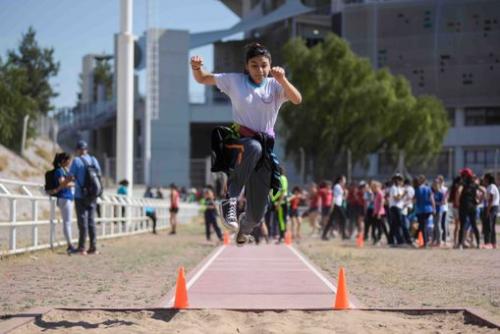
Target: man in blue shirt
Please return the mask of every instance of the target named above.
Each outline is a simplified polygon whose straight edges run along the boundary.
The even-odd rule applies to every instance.
[[[431,189],[426,183],[426,177],[423,175],[419,175],[417,178],[417,182],[418,186],[415,190],[415,207],[417,218],[419,223],[419,227],[418,232],[422,232],[424,243],[424,247],[428,247],[427,246],[429,239],[429,234],[427,230],[427,225],[429,218],[432,214],[436,212],[436,206],[433,194]]]
[[[101,174],[101,169],[99,163],[96,158],[88,154],[88,145],[83,139],[77,142],[76,151],[76,156],[73,160],[69,173],[75,177],[75,202],[79,235],[78,251],[83,255],[97,253],[96,244],[96,227],[95,222],[96,204],[97,206],[96,200],[90,201],[84,197],[82,189],[85,184],[86,168],[85,162],[88,166],[93,165]],[[90,241],[90,245],[88,251],[85,250],[85,244],[88,233]]]

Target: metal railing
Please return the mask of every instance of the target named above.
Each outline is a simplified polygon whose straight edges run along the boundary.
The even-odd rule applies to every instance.
[[[0,179],[0,256],[16,254],[67,245],[62,232],[60,213],[56,208],[56,198],[46,195],[41,184],[21,181]],[[96,231],[98,239],[104,239],[132,235],[152,231],[152,220],[145,215],[145,208],[153,208],[157,215],[157,230],[168,228],[169,204],[166,200],[143,198],[133,198],[112,194],[105,194],[97,200],[99,209],[96,218]],[[181,204],[179,221],[192,218],[198,214],[198,206],[194,204]],[[76,215],[73,213],[72,227],[76,227]],[[78,239],[72,237],[72,242]]]

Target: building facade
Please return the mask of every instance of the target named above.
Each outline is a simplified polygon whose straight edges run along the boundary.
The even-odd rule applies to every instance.
[[[388,67],[392,73],[405,76],[411,84],[415,95],[433,95],[442,100],[448,111],[451,127],[443,143],[443,153],[437,158],[435,171],[450,177],[464,166],[469,166],[478,174],[500,168],[500,85],[496,84],[500,81],[500,1],[490,0],[348,0],[314,1],[302,0],[302,4],[314,10],[273,24],[245,31],[246,40],[257,39],[268,45],[278,60],[281,45],[291,37],[302,37],[310,47],[321,41],[328,32],[333,32],[345,39],[355,53],[370,60],[374,68]],[[244,20],[249,17],[257,19],[284,6],[291,1],[260,1],[223,1],[223,3]],[[215,68],[241,68],[242,64],[235,51],[247,42],[215,43]],[[383,153],[370,158],[371,167],[354,170],[358,177],[368,177],[388,173],[397,166],[386,165]],[[215,99],[222,98],[216,93]]]
[[[178,184],[200,186],[208,181],[207,164],[210,148],[208,138],[214,125],[231,123],[231,106],[226,96],[213,87],[206,87],[205,103],[190,103],[188,93],[188,58],[190,49],[210,43],[214,43],[214,72],[242,71],[244,65],[243,46],[249,42],[257,40],[265,44],[271,51],[274,63],[282,64],[281,47],[289,38],[302,37],[310,47],[321,42],[329,31],[335,33],[347,41],[355,53],[370,60],[374,68],[388,67],[393,74],[401,74],[408,79],[415,95],[430,94],[440,98],[448,110],[451,127],[443,143],[443,152],[436,161],[434,172],[450,177],[464,166],[469,166],[478,174],[500,167],[500,84],[500,13],[500,1],[493,0],[224,0],[220,1],[241,18],[240,22],[226,30],[193,34],[186,31],[163,29],[158,32],[159,57],[158,62],[158,116],[151,121],[151,183],[165,185],[174,182]],[[70,125],[62,128],[61,143],[68,142],[68,135],[88,138],[99,156],[114,157],[114,101],[98,101],[63,112]],[[351,175],[356,178],[383,177],[395,171],[398,166],[391,165],[385,153],[371,155],[369,167],[354,168]],[[137,92],[135,112],[135,135],[136,173],[143,173],[141,160],[144,154],[144,100]],[[297,170],[292,163],[286,161],[291,183],[301,183],[306,180],[301,169]],[[90,55],[84,57],[82,73],[87,85],[91,85],[92,59]],[[244,40],[221,41],[237,32],[244,32]],[[84,85],[82,98],[90,100],[90,91],[100,91]],[[137,49],[145,51],[144,37],[139,39]],[[283,158],[283,144],[278,142],[277,153]],[[414,166],[407,166],[412,174],[420,171]],[[77,122],[86,116],[87,123]]]

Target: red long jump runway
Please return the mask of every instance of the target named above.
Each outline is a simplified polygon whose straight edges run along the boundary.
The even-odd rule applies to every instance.
[[[277,309],[324,309],[331,308],[334,302],[336,290],[334,280],[328,278],[292,246],[270,244],[271,245],[247,245],[241,248],[234,246],[220,246],[188,275],[187,282],[189,308],[244,309],[248,310]],[[175,286],[163,300],[159,306],[166,307],[173,307]],[[351,308],[355,306],[351,301]]]

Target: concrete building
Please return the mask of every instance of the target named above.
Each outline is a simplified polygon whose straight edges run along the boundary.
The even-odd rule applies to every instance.
[[[361,56],[369,59],[375,68],[388,67],[392,73],[404,75],[410,82],[415,95],[429,94],[437,96],[443,101],[449,113],[451,128],[444,141],[443,153],[437,160],[434,172],[450,176],[466,164],[479,173],[500,167],[500,88],[498,84],[500,77],[500,2],[493,0],[312,0],[302,0],[302,5],[315,9],[268,25],[245,31],[245,38],[262,40],[270,48],[274,57],[280,61],[279,51],[282,44],[291,37],[301,36],[310,47],[322,41],[326,33],[333,32],[347,40],[354,52]],[[286,6],[290,1],[244,1],[221,1],[244,21],[250,18],[256,20]],[[215,43],[216,69],[241,68],[242,62],[236,51],[246,42]],[[390,173],[397,167],[386,163],[383,154],[371,157],[371,167],[354,171],[357,177],[366,177]],[[419,166],[411,166],[410,171],[417,172]],[[215,99],[222,99],[219,93],[215,93]]]
[[[500,84],[500,29],[500,0],[387,0],[383,1],[359,0],[225,0],[220,1],[241,18],[239,23],[224,30],[192,34],[186,31],[158,30],[159,59],[158,114],[151,122],[151,171],[152,183],[165,185],[171,182],[179,184],[200,186],[208,180],[207,163],[210,130],[217,124],[231,123],[231,107],[227,98],[214,87],[207,87],[204,104],[190,103],[188,93],[188,59],[189,49],[214,42],[214,71],[241,71],[243,67],[242,47],[251,40],[259,40],[269,47],[275,63],[282,63],[280,48],[289,38],[301,36],[310,47],[320,42],[328,32],[333,32],[346,39],[357,54],[370,60],[374,68],[387,67],[394,73],[404,75],[410,82],[415,94],[431,94],[441,98],[448,110],[452,126],[444,141],[443,153],[436,165],[435,171],[450,177],[466,164],[479,174],[500,164]],[[114,153],[114,101],[85,103],[60,113],[61,127],[60,142],[64,144],[79,136],[87,137],[98,156],[112,164]],[[143,180],[142,159],[144,155],[144,102],[137,92],[135,100],[135,180]],[[387,163],[383,154],[373,154],[368,168],[355,168],[353,177],[376,177],[392,173],[396,167]],[[136,57],[141,57],[137,69],[144,68],[146,38],[140,37],[136,47]],[[287,162],[291,183],[295,184],[303,180],[292,164]],[[92,56],[85,56],[82,74],[92,73]],[[221,42],[222,38],[244,31],[244,40]],[[82,98],[90,101],[88,88],[84,88]],[[411,167],[409,172],[416,173],[419,169]],[[282,155],[283,149],[278,145],[277,152]]]

